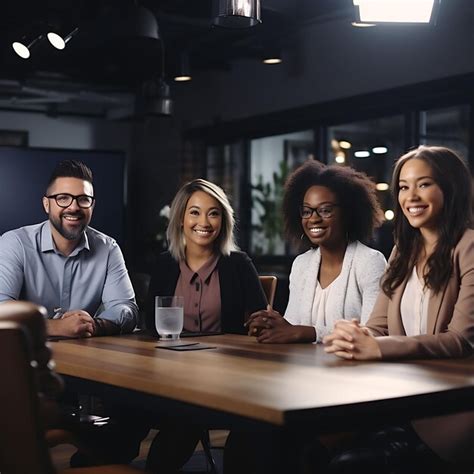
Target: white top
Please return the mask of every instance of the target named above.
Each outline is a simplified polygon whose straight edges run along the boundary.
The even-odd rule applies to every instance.
[[[312,313],[316,315],[316,326],[322,327],[327,326],[326,319],[326,314],[327,310],[328,300],[330,301],[330,295],[333,284],[337,279],[338,277],[324,289],[321,286],[318,280],[313,303]]]
[[[427,333],[428,308],[430,296],[430,290],[424,285],[424,281],[420,280],[416,270],[416,266],[414,266],[412,273],[407,283],[401,300],[400,309],[402,321],[407,336],[415,336]]]
[[[380,289],[380,279],[385,269],[386,261],[381,253],[358,242],[352,242],[347,246],[340,275],[332,282],[324,306],[318,305],[319,298],[317,294],[318,278],[321,256],[319,249],[311,249],[300,255],[294,260],[290,275],[290,291],[288,305],[284,316],[291,324],[298,325],[313,326],[316,331],[316,341],[319,342],[332,331],[335,322],[340,319],[358,319],[364,324],[367,320],[371,312]],[[324,311],[324,318],[318,316],[321,307]]]

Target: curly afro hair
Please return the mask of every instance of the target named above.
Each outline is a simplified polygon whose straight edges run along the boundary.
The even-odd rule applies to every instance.
[[[328,188],[336,195],[341,209],[349,241],[367,241],[372,237],[374,229],[383,223],[383,214],[377,197],[375,183],[368,176],[349,167],[342,167],[338,165],[326,165],[314,160],[309,160],[294,171],[288,178],[285,185],[285,192],[283,202],[283,212],[286,237],[297,246],[306,245],[310,243],[303,231],[299,210],[303,202],[305,194],[309,188],[316,185]]]

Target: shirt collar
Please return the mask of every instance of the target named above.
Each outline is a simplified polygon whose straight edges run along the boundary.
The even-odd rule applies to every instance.
[[[192,283],[197,275],[202,281],[207,283],[215,269],[219,260],[220,255],[214,255],[205,262],[196,273],[190,269],[185,260],[181,260],[179,264],[181,273],[183,277],[186,282]]]
[[[44,222],[41,228],[41,252],[45,252],[52,251],[57,252],[57,250],[53,240],[50,220]],[[90,250],[89,241],[86,230],[83,234],[81,239],[76,247],[73,251],[69,256],[74,256],[78,254],[82,249]]]

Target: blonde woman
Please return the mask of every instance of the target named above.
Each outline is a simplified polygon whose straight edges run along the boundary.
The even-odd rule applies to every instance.
[[[234,239],[234,212],[224,191],[216,185],[203,179],[196,179],[184,185],[178,192],[171,205],[169,225],[167,231],[169,251],[159,255],[150,285],[146,319],[148,330],[154,333],[154,297],[158,295],[184,295],[184,330],[191,332],[212,332],[245,333],[244,323],[248,315],[268,305],[255,268],[247,255],[239,251]],[[160,431],[151,445],[147,461],[147,469],[157,472],[176,472],[192,454],[205,427],[188,424],[159,424]]]
[[[154,333],[154,297],[158,295],[177,295],[184,296],[184,330],[192,332],[215,332],[245,333],[244,323],[246,315],[266,307],[267,302],[255,269],[249,257],[243,252],[239,251],[234,239],[234,212],[224,191],[216,185],[203,179],[196,179],[186,184],[179,190],[172,203],[170,213],[170,220],[167,232],[169,251],[159,255],[150,284],[146,321],[148,330]]]

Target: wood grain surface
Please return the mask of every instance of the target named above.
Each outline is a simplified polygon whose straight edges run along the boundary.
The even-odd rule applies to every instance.
[[[182,352],[160,349],[155,346],[170,344],[142,335],[130,335],[50,342],[58,373],[196,405],[206,409],[221,411],[267,423],[283,426],[295,415],[317,419],[321,415],[342,414],[383,406],[386,412],[406,407],[411,403],[430,405],[430,412],[439,412],[444,401],[453,397],[474,399],[474,359],[431,361],[391,362],[346,362],[326,354],[320,345],[307,344],[263,345],[248,336],[224,335],[181,339],[182,344],[196,342],[216,347],[212,349]]]

